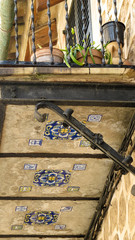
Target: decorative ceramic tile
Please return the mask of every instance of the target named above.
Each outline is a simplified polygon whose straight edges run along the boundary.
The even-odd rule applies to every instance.
[[[44,140],[40,139],[36,139],[38,140],[34,139],[30,139],[29,142],[29,146],[42,146],[42,141]]]
[[[62,230],[66,228],[66,225],[55,225],[55,230]]]
[[[15,209],[16,212],[23,212],[27,211],[27,206],[17,206]]]
[[[101,115],[95,114],[97,115],[89,115],[87,121],[90,122],[100,122],[102,117],[102,115]]]
[[[23,229],[23,225],[12,225],[11,228],[11,230],[19,230]]]
[[[72,211],[72,207],[68,206],[64,207],[63,207],[59,210],[62,212],[68,212]]]
[[[73,186],[69,186],[67,189],[67,191],[71,192],[75,192],[80,190],[80,187]]]
[[[20,186],[19,191],[22,192],[30,192],[32,190],[32,186]]]
[[[37,172],[36,171],[34,178],[34,182],[33,180],[34,185],[39,186],[46,186],[48,187],[57,186],[59,187],[68,183],[69,183],[69,182],[71,175],[70,171],[60,170],[61,171],[57,170],[41,170]]]
[[[36,170],[37,168],[37,164],[25,164],[24,166],[24,170]]]
[[[74,164],[73,169],[73,170],[78,171],[82,171],[86,169],[87,164]]]
[[[27,224],[31,225],[34,224],[42,224],[49,225],[57,222],[57,221],[59,214],[57,212],[49,211],[40,211],[38,212],[34,211],[32,212],[31,212],[25,215],[25,218],[24,223]]]
[[[91,143],[89,141],[85,140],[81,140],[80,143],[80,147],[90,147],[91,145]]]
[[[81,138],[81,135],[76,131],[72,128],[71,127],[65,128],[63,127],[63,123],[61,122],[55,121],[51,121],[47,123],[44,134],[45,139],[56,140],[77,140]]]

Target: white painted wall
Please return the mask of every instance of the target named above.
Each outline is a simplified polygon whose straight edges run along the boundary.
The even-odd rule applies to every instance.
[[[90,1],[91,9],[91,13],[92,25],[93,41],[95,41],[95,46],[100,44],[101,35],[100,34],[99,18],[98,7],[97,1],[95,0],[88,0]]]

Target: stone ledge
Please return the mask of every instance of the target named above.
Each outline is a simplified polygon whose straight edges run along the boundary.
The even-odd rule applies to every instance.
[[[34,81],[61,82],[93,82],[113,82],[111,83],[116,82],[134,84],[135,82],[135,71],[134,69],[126,68],[110,68],[106,67],[102,68],[83,68],[51,67],[0,67],[0,81],[7,81],[5,80],[14,81]]]

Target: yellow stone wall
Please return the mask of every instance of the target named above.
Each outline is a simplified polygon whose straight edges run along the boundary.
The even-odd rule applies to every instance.
[[[125,45],[123,50],[124,56],[124,57],[129,59],[132,64],[135,64],[135,26],[135,0],[117,0],[118,18],[118,20],[124,23],[126,27],[125,32]],[[102,16],[103,20],[103,24],[108,21],[111,20],[115,20],[114,11],[114,6],[113,1],[109,0],[102,0],[102,12],[103,10]]]
[[[131,174],[127,174],[126,176],[122,176],[122,178],[113,197],[108,211],[103,221],[102,227],[100,232],[97,238],[97,240],[135,240],[135,229],[134,225],[135,219],[135,196],[132,195],[131,192],[132,187],[135,183],[135,177]],[[135,151],[132,156],[134,160],[133,164],[135,167]]]
[[[135,197],[131,193],[131,187],[135,184],[135,180],[134,175],[128,174],[129,175],[123,176],[113,197],[108,211],[105,217],[102,225],[101,230],[96,240],[135,240],[135,229],[134,225],[135,217]],[[134,29],[135,23],[135,0],[118,0],[118,20],[124,23],[126,27],[125,34],[125,38],[124,55],[130,60],[132,64],[135,64],[135,27]],[[106,0],[102,0],[103,18],[103,24],[110,19],[114,21],[113,4],[111,1]],[[132,156],[134,160],[133,164],[135,167],[135,151]]]

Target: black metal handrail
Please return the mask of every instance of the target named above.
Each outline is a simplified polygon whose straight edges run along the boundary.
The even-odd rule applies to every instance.
[[[96,134],[94,133],[89,129],[77,120],[76,118],[72,117],[73,110],[72,109],[68,109],[64,111],[59,107],[53,103],[51,102],[47,102],[43,101],[43,102],[38,103],[35,108],[35,118],[40,122],[44,122],[47,118],[46,112],[45,114],[41,114],[37,111],[41,108],[46,108],[50,109],[55,112],[61,117],[64,119],[63,126],[66,127],[70,126],[72,127],[85,138],[91,143],[91,148],[95,150],[96,149],[98,149],[102,151],[105,155],[111,159],[121,167],[123,171],[123,174],[127,174],[129,172],[135,175],[135,167],[130,164],[134,161],[133,160],[131,156],[124,157],[121,155],[116,151],[109,145],[105,142],[104,143],[103,137],[100,133]]]

